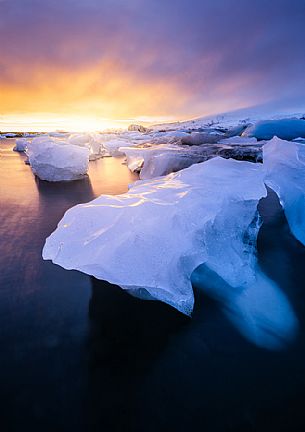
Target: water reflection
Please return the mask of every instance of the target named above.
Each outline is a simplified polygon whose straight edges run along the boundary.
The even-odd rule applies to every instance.
[[[171,337],[190,321],[190,319],[164,303],[153,301],[144,301],[133,297],[118,287],[107,282],[98,280],[91,276],[92,294],[89,305],[89,311],[91,334],[91,348],[94,353],[94,361],[101,361],[108,365],[109,369],[114,369],[119,365],[121,374],[129,374],[132,369],[139,374],[145,370],[155,361],[155,357],[159,355],[168,344]]]
[[[294,340],[298,329],[298,322],[294,311],[288,299],[274,282],[264,275],[257,266],[256,272],[255,283],[239,289],[234,288],[229,285],[221,278],[204,265],[201,265],[193,274],[193,284],[207,295],[217,301],[227,317],[234,326],[250,341],[256,345],[264,348],[273,349],[284,349]]]
[[[137,431],[150,429],[139,419],[147,416],[146,395],[150,388],[145,385],[146,378],[154,368],[156,362],[161,361],[168,346],[172,345],[173,341],[191,320],[166,304],[154,301],[145,301],[134,298],[116,286],[91,277],[92,293],[89,305],[90,330],[89,343],[89,395],[88,406],[89,430],[115,430],[119,431],[128,430]]]
[[[298,331],[298,319],[291,302],[292,298],[291,292],[284,293],[287,289],[287,278],[292,267],[287,264],[287,258],[291,259],[294,254],[293,246],[295,242],[290,234],[288,224],[276,194],[268,188],[268,197],[261,200],[259,210],[263,220],[263,224],[258,237],[258,264],[256,268],[255,282],[244,288],[232,288],[221,278],[204,265],[198,267],[192,276],[193,284],[211,298],[216,300],[227,317],[243,336],[258,346],[270,349],[281,349],[286,348],[294,341]],[[268,243],[273,249],[272,254],[263,254],[268,249]],[[284,240],[288,235],[289,241]]]

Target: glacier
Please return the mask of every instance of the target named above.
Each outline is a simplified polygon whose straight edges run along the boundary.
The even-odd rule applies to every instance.
[[[152,180],[136,182],[126,194],[115,196],[102,195],[89,203],[76,206],[67,211],[56,229],[46,241],[43,251],[43,258],[51,260],[66,269],[75,269],[120,286],[132,294],[144,298],[161,300],[187,315],[191,314],[194,302],[191,280],[192,273],[199,265],[204,263],[226,281],[232,287],[241,287],[253,282],[255,275],[256,256],[255,251],[256,238],[260,224],[257,208],[258,201],[266,195],[263,165],[217,157],[205,162],[197,164],[173,174]]]

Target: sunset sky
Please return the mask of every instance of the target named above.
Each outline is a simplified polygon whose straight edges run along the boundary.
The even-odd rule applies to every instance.
[[[53,129],[90,130],[116,126],[125,126],[132,122],[156,122],[186,119],[266,103],[282,106],[305,106],[305,0],[85,0],[0,0],[0,99],[0,130],[47,130]]]

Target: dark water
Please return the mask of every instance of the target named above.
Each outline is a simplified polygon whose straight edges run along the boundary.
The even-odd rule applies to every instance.
[[[0,340],[1,344],[0,367],[0,431],[260,431],[305,431],[305,335],[304,331],[305,301],[305,249],[291,236],[284,216],[273,194],[260,204],[264,220],[258,242],[260,266],[277,284],[292,306],[299,323],[299,334],[281,351],[271,351],[257,346],[246,339],[227,317],[219,303],[195,288],[196,304],[193,318],[189,319],[163,304],[156,302],[144,302],[131,297],[118,288],[74,271],[66,271],[41,259],[41,250],[45,239],[54,229],[65,210],[77,203],[88,201],[100,193],[122,193],[133,179],[121,160],[111,158],[91,163],[90,179],[64,184],[52,184],[35,180],[21,155],[11,151],[14,141],[0,141],[2,151],[0,159],[0,248]]]

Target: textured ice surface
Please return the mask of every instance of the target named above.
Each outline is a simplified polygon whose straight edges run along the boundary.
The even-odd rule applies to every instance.
[[[120,148],[120,151],[126,155],[128,168],[132,171],[140,172],[140,179],[148,179],[169,174],[188,167],[196,163],[203,162],[209,158],[205,149],[197,147],[185,148],[175,145],[162,144],[142,147]]]
[[[137,182],[126,194],[115,196],[103,195],[89,203],[76,206],[67,211],[56,230],[46,241],[43,251],[43,259],[49,259],[67,269],[76,269],[118,285],[139,297],[156,299],[166,302],[186,314],[190,314],[193,308],[194,298],[190,279],[193,271],[198,265],[205,263],[230,285],[239,287],[253,280],[255,261],[255,243],[259,225],[258,221],[257,204],[260,198],[266,195],[261,164],[214,158],[204,163],[198,164],[174,174],[154,180]]]
[[[264,145],[263,150],[264,165],[266,172],[266,184],[277,193],[286,216],[291,230],[294,235],[299,241],[305,245],[305,145],[298,143],[285,141],[275,137],[271,141]]]
[[[25,152],[27,148],[28,144],[29,143],[27,139],[23,138],[18,138],[20,139],[16,139],[14,148],[13,149],[14,151],[21,152]]]
[[[206,144],[198,146],[186,146],[170,144],[146,145],[138,147],[122,147],[118,150],[126,155],[128,168],[132,171],[140,172],[140,179],[148,179],[169,174],[186,168],[197,163],[203,162],[216,156],[221,156],[225,158],[233,158],[239,160],[243,160],[256,162],[262,160],[262,143],[256,143],[256,139],[242,138],[243,144],[229,141],[227,144]],[[247,145],[251,143],[255,145]]]
[[[280,120],[276,120],[260,121],[253,125],[248,127],[243,134],[244,136],[249,137],[254,137],[260,140],[269,140],[276,136],[282,139],[287,140],[292,140],[299,137],[305,137],[305,120],[295,119],[282,119]]]
[[[103,142],[102,145],[103,147],[106,151],[108,155],[113,156],[120,156],[124,155],[124,153],[118,149],[120,149],[120,147],[126,147],[131,146],[134,144],[132,142],[124,139],[116,138],[114,139],[108,140]]]
[[[101,142],[100,135],[98,134],[73,134],[71,135],[70,135],[67,141],[68,144],[76,145],[81,147],[85,147],[89,149],[89,159],[91,160],[95,160],[103,156],[105,152],[103,150]]]
[[[74,145],[56,142],[47,136],[34,138],[32,142],[28,144],[28,148],[27,152],[33,173],[43,180],[52,181],[59,181],[74,180],[82,178],[87,173],[89,158],[89,149],[86,147],[82,147]]]

